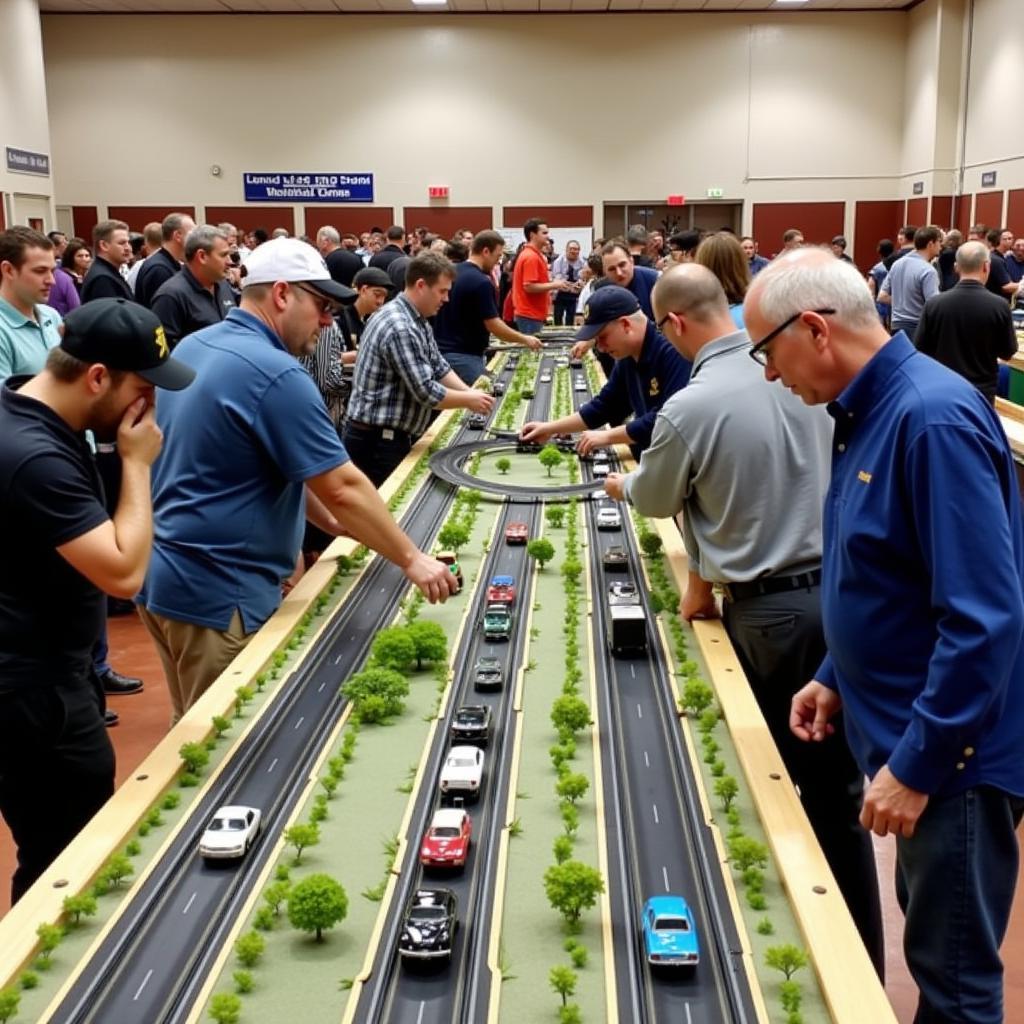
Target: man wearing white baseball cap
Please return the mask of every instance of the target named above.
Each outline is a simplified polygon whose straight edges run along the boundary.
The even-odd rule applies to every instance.
[[[299,239],[277,238],[260,246],[245,260],[241,303],[222,322],[186,337],[175,350],[175,358],[196,370],[191,401],[163,400],[156,414],[164,436],[163,454],[154,471],[155,550],[139,601],[141,616],[155,639],[169,684],[173,722],[187,711],[276,609],[281,599],[281,584],[295,569],[305,518],[332,535],[347,533],[394,562],[431,602],[444,601],[458,586],[448,567],[419,550],[393,520],[372,484],[349,459],[314,383],[295,357],[312,353],[322,328],[332,321],[332,304],[355,296],[354,291],[332,280],[320,253]]]

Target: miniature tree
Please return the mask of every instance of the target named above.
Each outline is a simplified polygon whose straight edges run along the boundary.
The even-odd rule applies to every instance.
[[[187,772],[198,776],[209,761],[209,753],[203,744],[195,742],[189,742],[182,745],[179,749],[179,755]]]
[[[134,868],[127,856],[120,854],[112,857],[106,866],[103,872],[103,876],[107,879],[109,883],[115,887],[119,886],[124,879],[134,873]]]
[[[768,850],[765,845],[747,836],[736,836],[728,842],[729,858],[734,867],[741,873],[752,867],[765,868],[768,862]]]
[[[640,539],[640,546],[644,554],[650,557],[655,557],[661,553],[663,547],[663,543],[659,534],[652,532],[645,532]]]
[[[555,551],[553,544],[545,538],[538,538],[528,542],[527,547],[527,554],[539,562],[541,569],[543,569],[544,565],[554,557]]]
[[[561,695],[553,703],[550,715],[552,723],[560,734],[572,735],[586,728],[591,722],[591,717],[588,705],[581,698],[571,695]]]
[[[567,773],[560,778],[556,785],[556,793],[560,799],[574,804],[585,795],[589,787],[589,779],[581,773]]]
[[[348,555],[340,554],[336,561],[336,571],[339,576],[347,575],[352,569],[354,564],[352,559]]]
[[[570,926],[575,926],[578,922],[583,910],[594,906],[599,895],[604,892],[604,883],[599,871],[581,862],[571,860],[548,868],[544,876],[545,892],[552,907],[562,915]]]
[[[316,824],[296,824],[285,830],[284,837],[286,843],[296,848],[295,864],[299,865],[303,850],[318,843],[320,839],[319,829]]]
[[[557,466],[561,464],[563,460],[563,455],[554,445],[548,444],[543,447],[538,455],[538,459],[547,472],[548,477],[552,477],[552,470]]]
[[[247,970],[234,971],[232,976],[235,983],[236,992],[240,994],[246,994],[251,992],[254,987],[254,979],[252,973]]]
[[[380,722],[401,713],[404,707],[404,698],[409,694],[409,683],[406,677],[392,669],[377,667],[367,669],[351,677],[341,688],[342,695],[353,702],[356,711],[363,722]]]
[[[583,1020],[582,1011],[578,1004],[568,1004],[559,1008],[558,1020],[558,1024],[582,1024]]]
[[[730,809],[733,801],[738,794],[739,787],[737,780],[732,776],[726,775],[716,779],[714,786],[714,792],[722,801],[723,808],[727,813]]]
[[[551,988],[562,998],[562,1006],[566,1005],[568,997],[575,993],[578,977],[575,971],[568,967],[560,965],[552,968],[549,973],[549,981]]]
[[[347,914],[348,898],[342,885],[326,874],[314,874],[297,883],[288,897],[288,917],[293,926],[304,931],[315,932],[316,942],[322,941],[322,932],[343,920]]]
[[[502,457],[496,461],[495,465],[499,472],[504,475],[508,472],[511,467],[511,461],[506,457]]]
[[[563,563],[560,570],[563,578],[574,583],[578,581],[583,571],[583,566],[579,559],[573,558],[567,558]]]
[[[64,936],[64,931],[59,925],[44,923],[38,926],[36,933],[39,940],[40,956],[43,961],[48,961],[51,953],[58,947]]]
[[[689,678],[685,685],[681,702],[683,707],[698,717],[714,702],[714,691],[706,682],[697,678]]]
[[[383,629],[376,636],[371,649],[373,660],[383,666],[401,671],[411,665],[416,655],[415,645],[407,627],[396,626]]]
[[[717,709],[708,707],[700,716],[698,727],[703,734],[708,735],[716,728],[719,720],[719,714]]]
[[[232,993],[219,993],[212,998],[208,1013],[209,1017],[218,1024],[240,1024],[242,1004],[238,996]]]
[[[554,528],[562,528],[565,518],[565,510],[562,506],[554,505],[546,509],[545,516],[548,523]]]
[[[792,944],[784,944],[777,946],[769,947],[765,952],[765,962],[766,966],[782,972],[788,982],[794,973],[807,965],[809,961],[807,953],[801,948]]]
[[[435,622],[424,621],[412,624],[408,628],[408,633],[414,645],[417,669],[422,669],[424,663],[440,663],[446,661],[448,654],[448,646],[446,633],[441,625]]]
[[[215,733],[218,738],[230,729],[231,723],[229,719],[220,715],[214,715],[211,720]]]
[[[89,892],[84,892],[76,895],[71,895],[65,898],[62,905],[64,913],[71,917],[73,925],[77,926],[80,922],[82,917],[87,917],[96,914],[98,907],[96,896]]]
[[[279,916],[281,905],[286,902],[291,889],[291,883],[286,880],[280,880],[270,884],[263,894],[265,903],[271,908],[275,916]]]
[[[18,1011],[21,997],[16,988],[10,987],[0,990],[0,1024],[4,1024],[16,1016]]]
[[[558,835],[555,839],[553,845],[553,853],[555,858],[556,864],[563,864],[571,858],[573,851],[573,843],[572,838],[566,835]]]
[[[235,944],[235,953],[240,964],[247,969],[255,966],[263,956],[266,943],[264,937],[256,931],[250,931],[239,937]]]
[[[470,529],[461,522],[447,522],[438,533],[438,543],[445,549],[451,549],[457,555],[460,549],[468,543],[470,538]]]

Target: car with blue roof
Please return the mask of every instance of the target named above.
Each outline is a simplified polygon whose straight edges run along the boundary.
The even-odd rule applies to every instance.
[[[695,968],[699,961],[699,941],[693,916],[687,901],[679,895],[654,896],[646,901],[642,915],[642,927],[644,954],[649,964],[656,967],[678,967]]]

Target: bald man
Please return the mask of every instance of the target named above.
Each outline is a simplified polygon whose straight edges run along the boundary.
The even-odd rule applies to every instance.
[[[628,499],[642,514],[662,519],[681,514],[682,530],[690,560],[689,584],[680,609],[685,619],[720,617],[712,587],[724,590],[723,621],[754,694],[877,969],[882,972],[884,956],[878,886],[870,837],[859,825],[863,776],[840,732],[815,747],[800,742],[788,729],[792,697],[825,656],[819,598],[821,571],[821,507],[828,484],[830,421],[824,410],[807,407],[791,394],[767,386],[757,365],[750,358],[750,336],[735,327],[722,286],[706,267],[687,263],[667,270],[652,291],[654,313],[668,340],[693,366],[689,385],[668,399],[657,416],[651,444],[632,475],[610,474],[605,488],[611,497]]]

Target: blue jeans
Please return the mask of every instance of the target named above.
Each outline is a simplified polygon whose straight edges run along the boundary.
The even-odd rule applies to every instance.
[[[108,659],[109,653],[109,647],[106,617],[104,617],[103,625],[96,643],[93,650],[93,662],[94,670],[99,677],[102,677],[112,669]]]
[[[471,387],[484,372],[485,368],[485,363],[482,356],[459,352],[443,352],[442,354],[451,367],[464,383]]]
[[[545,325],[545,321],[519,316],[515,316],[515,326],[521,333],[532,336],[539,334],[541,330]]]
[[[904,949],[907,965],[919,989],[919,1003],[913,1024],[1003,1024],[1003,965],[998,952],[1007,927],[1018,871],[1019,849],[1015,830],[1024,812],[1024,800],[991,787],[978,787],[953,796],[931,800],[918,822],[913,838],[897,838],[896,891],[905,916]]]

